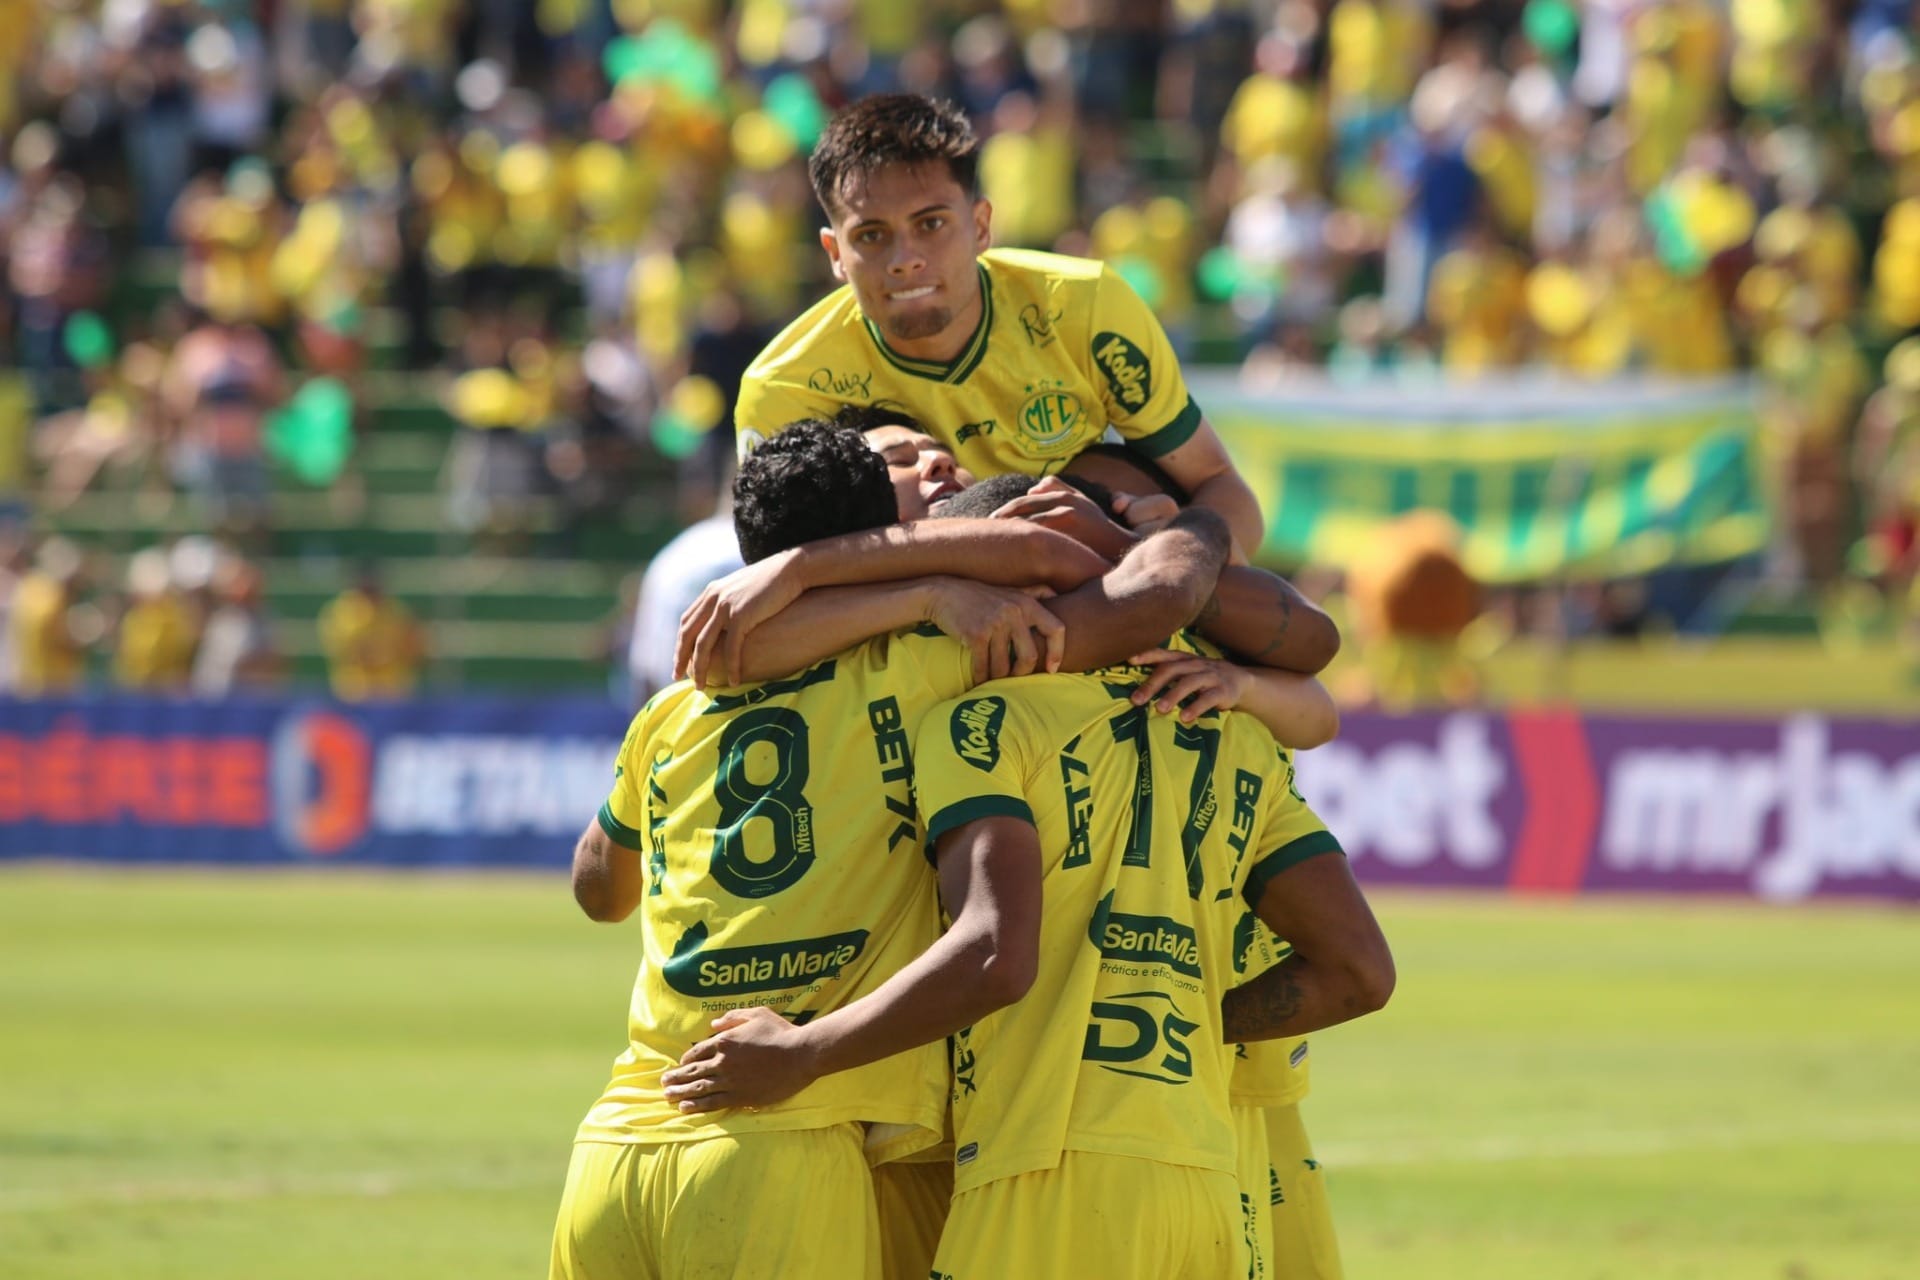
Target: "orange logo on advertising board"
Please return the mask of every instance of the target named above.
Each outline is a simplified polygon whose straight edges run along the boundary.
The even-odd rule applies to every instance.
[[[373,750],[365,734],[352,720],[331,712],[317,711],[288,718],[275,735],[273,751],[273,785],[277,822],[282,839],[293,849],[323,857],[342,853],[366,835],[368,829]]]

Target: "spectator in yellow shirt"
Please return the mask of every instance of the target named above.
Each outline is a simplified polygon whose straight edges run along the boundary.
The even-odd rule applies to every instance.
[[[80,688],[84,674],[84,651],[74,613],[85,570],[81,551],[65,538],[49,538],[39,550],[34,571],[25,576],[17,585],[9,620],[15,671],[14,692],[22,696],[69,693]]]
[[[404,604],[387,594],[376,569],[369,565],[362,569],[355,584],[325,605],[318,622],[322,649],[328,662],[330,683],[335,695],[348,702],[404,697],[415,690],[426,651],[421,627]]]
[[[197,620],[171,584],[167,552],[152,546],[135,554],[129,562],[127,580],[129,604],[121,619],[114,661],[115,683],[126,689],[153,692],[185,690],[199,638]]]

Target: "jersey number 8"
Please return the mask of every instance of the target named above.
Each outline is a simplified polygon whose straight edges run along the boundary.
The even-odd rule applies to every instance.
[[[793,886],[814,862],[813,814],[803,790],[809,776],[808,725],[799,712],[786,708],[761,707],[742,712],[723,730],[719,745],[720,760],[713,790],[719,809],[710,871],[715,881],[738,898],[766,898]],[[755,819],[766,819],[772,852],[763,860],[754,860],[748,852],[747,829]],[[760,782],[749,777],[749,749],[762,744],[769,750],[755,754],[772,756],[772,778]]]

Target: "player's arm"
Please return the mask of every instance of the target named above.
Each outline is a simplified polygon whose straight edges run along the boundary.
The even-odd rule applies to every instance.
[[[1100,578],[1048,601],[1046,606],[1067,628],[1061,670],[1088,671],[1126,661],[1134,654],[1158,644],[1193,620],[1214,589],[1231,547],[1231,536],[1223,520],[1208,510],[1190,507],[1165,528],[1139,543],[1120,563]]]
[[[812,589],[754,631],[743,647],[738,682],[757,682],[788,675],[872,637],[927,622],[967,644],[973,656],[973,682],[1058,668],[1064,651],[1065,626],[1031,594],[956,577],[940,576],[910,581]]]
[[[986,574],[1016,583],[1037,574],[1016,561],[972,560],[984,545],[991,558],[1040,534],[1073,549],[1072,573],[1077,576],[1090,560],[1105,572],[1050,600],[1045,609],[1064,627],[1065,637],[1058,659],[1059,670],[1084,671],[1120,662],[1139,650],[1156,644],[1192,621],[1215,584],[1231,541],[1223,523],[1211,513],[1195,509],[1184,513],[1166,528],[1142,541],[1117,565],[1108,570],[1101,558],[1069,538],[1021,521],[925,521],[870,533],[896,534],[904,530],[924,531],[923,548],[939,548],[941,558],[963,552],[962,559],[937,559],[935,563],[961,563],[965,577]],[[790,635],[787,645],[763,643],[762,625],[743,636],[738,622],[728,624],[728,646],[739,645],[740,654],[719,659],[720,671],[756,670],[772,675],[787,674],[865,637],[861,635],[830,648],[802,632]],[[681,628],[683,669],[699,683],[705,670],[698,640],[689,651],[689,630],[702,603],[697,601]],[[1021,655],[1016,652],[1002,668],[998,655],[991,655],[992,674],[1018,673]],[[895,540],[877,544],[875,561],[886,562],[893,549],[912,545]],[[946,536],[949,527],[991,534],[983,539]],[[999,530],[1024,530],[1019,539],[1001,539]],[[758,570],[766,561],[741,572]]]
[[[1032,985],[1038,967],[1041,897],[1040,847],[1037,830],[1026,817],[998,816],[978,819],[943,834],[936,843],[941,896],[954,925],[930,948],[870,994],[800,1028],[766,1007],[729,1012],[714,1022],[716,1034],[694,1046],[662,1078],[667,1099],[687,1113],[772,1104],[793,1095],[822,1076],[849,1070],[945,1037],[1020,999]]]
[[[1155,461],[1191,495],[1193,504],[1213,510],[1228,522],[1236,542],[1250,554],[1256,552],[1264,539],[1265,523],[1257,498],[1237,470],[1214,428],[1203,419],[1191,438]]]
[[[637,849],[625,847],[615,841],[604,827],[602,819],[590,823],[577,842],[572,865],[572,887],[575,900],[590,919],[602,922],[618,922],[627,918],[639,903],[645,887],[645,879]]]
[[[1331,617],[1280,576],[1256,567],[1237,565],[1222,571],[1217,589],[1195,624],[1199,634],[1250,664],[1313,675],[1325,669],[1339,651],[1340,634]]]
[[[809,590],[830,586],[897,581],[933,575],[954,575],[1009,588],[1037,584],[1065,591],[1105,572],[1109,565],[1099,555],[1060,533],[1020,521],[954,520],[897,524],[823,540],[767,557],[710,585],[682,617],[675,669],[703,686],[714,663],[725,675],[743,670],[742,651],[755,630]]]
[[[1339,712],[1327,689],[1316,678],[1288,671],[1243,667],[1233,662],[1165,649],[1155,649],[1134,656],[1131,661],[1154,669],[1130,697],[1135,706],[1151,703],[1160,714],[1178,713],[1189,724],[1210,710],[1237,709],[1258,719],[1282,746],[1306,750],[1332,740],[1339,731]]]
[[[1387,1003],[1396,982],[1391,951],[1344,857],[1328,838],[1316,843],[1321,850],[1266,876],[1257,871],[1248,888],[1249,901],[1260,920],[1292,945],[1292,956],[1226,994],[1222,1002],[1224,1038],[1229,1043],[1303,1035],[1377,1011]],[[1284,849],[1263,866],[1285,860]]]

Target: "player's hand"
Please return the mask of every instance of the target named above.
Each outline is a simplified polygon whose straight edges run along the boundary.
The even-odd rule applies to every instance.
[[[1162,529],[1179,514],[1179,504],[1169,495],[1156,493],[1144,495],[1116,493],[1114,497],[1114,515],[1138,536],[1145,537]]]
[[[1047,672],[1057,672],[1064,653],[1065,625],[1038,601],[1040,596],[1053,594],[1046,587],[1030,588],[1024,591],[991,586],[959,578],[938,578],[932,582],[928,619],[946,634],[964,642],[972,653],[974,682],[1030,674],[1044,662]]]
[[[747,634],[785,608],[801,594],[803,585],[789,568],[793,553],[780,553],[743,568],[709,585],[681,617],[676,649],[675,677],[690,677],[697,687],[705,688],[710,678],[716,676],[721,684],[738,684]]]
[[[1250,673],[1233,663],[1164,649],[1154,649],[1132,656],[1131,663],[1154,668],[1148,678],[1129,696],[1134,705],[1143,706],[1153,701],[1155,711],[1166,715],[1179,708],[1182,722],[1190,724],[1208,710],[1229,709],[1240,704],[1253,680]]]
[[[758,1007],[727,1012],[711,1023],[716,1034],[694,1045],[662,1078],[666,1099],[686,1115],[731,1108],[756,1108],[778,1102],[801,1091],[817,1077],[805,1032],[771,1009]]]
[[[1006,503],[992,513],[992,518],[1020,518],[1064,534],[1113,561],[1124,555],[1138,539],[1111,519],[1093,500],[1056,476],[1043,477],[1025,494]]]

